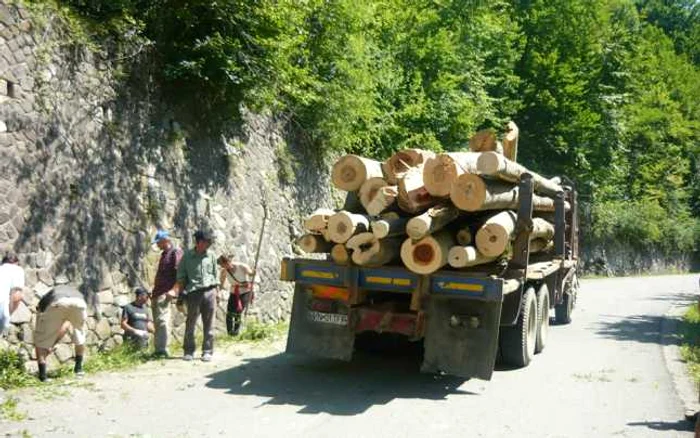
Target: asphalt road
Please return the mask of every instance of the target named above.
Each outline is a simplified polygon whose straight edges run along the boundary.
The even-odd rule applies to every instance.
[[[287,357],[283,352],[283,341],[264,346],[236,346],[216,355],[214,363],[187,363],[177,360],[152,362],[130,372],[89,377],[82,382],[48,391],[28,390],[15,394],[19,399],[18,411],[29,414],[22,422],[0,422],[0,435],[17,435],[25,431],[35,437],[56,436],[88,437],[111,436],[196,437],[200,436],[369,437],[442,436],[485,437],[683,437],[693,436],[664,362],[660,332],[664,315],[674,303],[689,302],[697,291],[697,275],[593,280],[584,281],[572,325],[552,327],[547,347],[525,370],[498,370],[489,382],[417,374],[419,357],[409,354],[384,357],[364,354],[349,364]]]

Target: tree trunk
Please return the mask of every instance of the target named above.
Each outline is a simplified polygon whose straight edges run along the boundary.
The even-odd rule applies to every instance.
[[[347,249],[344,244],[335,244],[331,250],[331,257],[335,263],[342,265],[347,265],[350,260],[350,255]]]
[[[504,157],[514,162],[518,161],[517,160],[517,149],[518,143],[519,129],[513,121],[509,121],[506,128],[506,132],[502,140],[503,152]]]
[[[427,191],[423,182],[423,166],[411,168],[398,183],[399,192],[398,195],[398,204],[401,209],[408,213],[414,214],[427,209],[438,202],[440,200],[431,196]]]
[[[471,245],[473,241],[472,233],[469,227],[465,226],[459,230],[456,234],[456,241],[458,245],[463,246]]]
[[[472,136],[469,141],[469,149],[473,152],[486,152],[491,151],[498,152],[502,152],[502,148],[498,142],[495,130],[491,129],[486,129],[479,131]]]
[[[362,185],[359,192],[360,201],[366,212],[371,216],[376,216],[380,214],[392,205],[395,201],[398,194],[398,186],[389,186],[383,178],[370,178]]]
[[[448,253],[448,262],[452,267],[459,268],[463,268],[488,263],[496,259],[496,257],[487,257],[478,252],[476,248],[472,246],[463,246],[453,246]]]
[[[382,266],[394,260],[398,257],[402,239],[391,238],[389,239],[378,239],[371,233],[361,233],[350,239],[346,245],[347,249],[352,250],[351,260],[356,264],[362,266]]]
[[[536,191],[549,196],[554,196],[563,190],[556,179],[549,180],[534,172],[533,172],[495,152],[485,152],[478,158],[477,165],[478,170],[481,175],[494,176],[506,181],[517,183],[520,179],[521,175],[528,172],[532,175]]]
[[[501,255],[506,249],[510,241],[515,228],[516,216],[512,211],[503,211],[489,218],[480,228],[476,234],[475,239],[476,246],[480,253],[488,257],[496,257]]]
[[[435,155],[432,151],[428,151],[419,149],[406,149],[397,152],[384,162],[382,166],[386,180],[389,185],[396,185],[409,169],[413,167],[417,167],[424,164],[427,160]]]
[[[394,219],[382,219],[371,222],[371,232],[379,239],[396,236],[402,236],[406,234],[406,225],[409,219],[405,218],[398,218]]]
[[[334,165],[332,169],[332,183],[339,189],[347,191],[354,191],[359,190],[361,186],[367,179],[377,177],[381,178],[383,176],[381,163],[377,161],[353,155],[345,155],[338,160]]]
[[[447,264],[447,258],[449,250],[455,243],[454,239],[449,231],[444,230],[416,241],[409,238],[405,240],[401,247],[401,258],[406,268],[419,274],[431,274]]]
[[[410,238],[416,240],[420,239],[441,229],[459,216],[460,211],[452,206],[443,204],[438,206],[433,207],[421,215],[411,218],[406,225],[406,232]]]
[[[320,233],[327,229],[328,221],[330,217],[337,213],[335,210],[324,208],[319,208],[309,215],[304,219],[304,229],[311,232]]]
[[[538,239],[542,239],[546,241],[552,240],[554,236],[554,227],[552,224],[541,218],[533,218],[533,228],[530,234],[530,240]]]
[[[449,195],[453,183],[460,174],[467,173],[476,173],[477,170],[476,165],[479,154],[471,152],[456,152],[440,154],[426,161],[423,170],[423,177],[425,188],[432,196],[439,197],[445,197]]]
[[[336,243],[345,243],[354,235],[369,230],[369,218],[363,215],[355,214],[344,211],[341,211],[330,217],[328,224],[329,239]]]
[[[490,180],[486,180],[477,175],[471,174],[464,174],[459,176],[453,186],[450,195],[451,200],[456,207],[462,210],[471,212],[476,211],[510,209],[517,209],[519,204],[519,194],[518,187],[506,182]],[[554,200],[550,198],[533,195],[533,211],[554,211]]]
[[[309,253],[327,253],[332,249],[333,244],[326,241],[323,236],[315,234],[306,234],[297,239],[296,243],[304,252]]]

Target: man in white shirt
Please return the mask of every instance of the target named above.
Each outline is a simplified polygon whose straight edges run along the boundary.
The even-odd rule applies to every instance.
[[[23,290],[25,286],[25,274],[23,268],[19,266],[17,256],[12,253],[7,253],[0,266],[0,335],[4,334],[9,326],[11,314],[14,312],[23,298]]]
[[[253,288],[254,270],[247,264],[233,261],[233,255],[226,256],[222,254],[217,260],[222,269],[220,272],[220,288],[224,291],[227,280],[230,282],[230,290],[229,299],[227,304],[226,321],[227,331],[230,336],[236,336],[240,333],[243,323],[242,318],[253,299]]]

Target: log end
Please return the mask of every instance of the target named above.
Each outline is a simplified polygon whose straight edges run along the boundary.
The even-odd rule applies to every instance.
[[[475,243],[479,252],[485,256],[490,257],[497,257],[504,253],[510,240],[510,233],[501,226],[497,224],[486,224],[480,228],[475,237]]]
[[[440,197],[444,197],[448,196],[453,182],[459,175],[461,171],[455,162],[453,158],[446,154],[440,154],[435,157],[430,159],[425,163],[423,171],[423,178],[426,190],[433,196]]]
[[[499,172],[502,166],[503,156],[495,152],[483,152],[477,160],[477,166],[478,170],[481,174],[488,175],[493,175]]]
[[[339,189],[347,191],[354,191],[358,190],[366,179],[366,172],[363,164],[359,157],[352,155],[346,155],[339,159],[334,165],[332,169],[331,178],[334,185]]]
[[[487,191],[486,185],[482,178],[477,175],[467,173],[459,176],[454,183],[450,192],[450,198],[454,205],[460,209],[466,211],[478,211],[485,202]]]

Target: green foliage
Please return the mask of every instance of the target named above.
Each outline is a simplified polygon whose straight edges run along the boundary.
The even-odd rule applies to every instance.
[[[14,397],[7,397],[0,405],[0,418],[10,421],[22,421],[26,418],[26,414],[18,410],[18,399]]]
[[[0,350],[0,388],[5,389],[17,388],[31,385],[35,380],[35,378],[27,373],[24,366],[24,358],[16,352],[8,350]]]
[[[690,306],[684,315],[681,325],[681,354],[683,358],[687,363],[691,374],[696,382],[700,383],[700,312],[697,305]]]
[[[137,348],[128,343],[124,343],[108,351],[99,352],[88,357],[85,362],[84,369],[86,373],[93,373],[105,371],[111,371],[127,369],[148,361],[152,356],[146,350]]]

